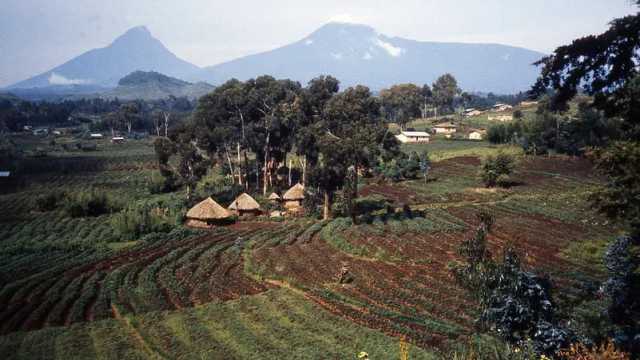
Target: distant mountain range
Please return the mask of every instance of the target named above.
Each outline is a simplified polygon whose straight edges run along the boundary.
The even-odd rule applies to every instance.
[[[99,93],[102,97],[121,93],[123,98],[136,97],[136,91],[142,91],[138,97],[161,96],[165,94],[158,82],[146,82],[132,87],[125,82],[118,85],[119,80],[135,71],[153,71],[175,78],[198,82],[204,81],[217,85],[231,78],[243,80],[266,74],[279,78],[289,78],[305,84],[317,75],[328,74],[340,79],[342,88],[358,84],[366,85],[375,90],[399,83],[431,83],[442,74],[451,72],[458,80],[460,87],[467,91],[506,94],[527,90],[536,79],[540,70],[531,65],[545,54],[521,48],[495,44],[478,44],[423,42],[382,35],[369,26],[341,23],[329,23],[298,42],[269,51],[240,58],[214,66],[200,68],[179,58],[172,53],[144,27],[132,28],[107,47],[89,51],[47,72],[10,86],[10,92],[20,96],[35,94],[72,94],[79,96]],[[209,88],[202,84],[180,85],[187,94],[196,94]],[[172,82],[165,79],[159,83],[167,85]]]
[[[545,54],[521,48],[494,44],[478,44],[423,42],[382,35],[369,26],[339,23],[329,23],[298,42],[270,51],[241,58],[205,68],[194,76],[216,85],[232,77],[244,80],[264,74],[269,74],[277,78],[290,78],[304,83],[320,74],[330,74],[341,81],[341,87],[363,84],[376,90],[400,83],[430,84],[439,76],[445,73],[453,74],[463,89],[472,92],[490,92],[505,94],[528,90],[535,81],[540,71],[531,65]]]

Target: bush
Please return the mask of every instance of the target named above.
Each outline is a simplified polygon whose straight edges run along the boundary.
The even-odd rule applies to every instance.
[[[506,188],[510,186],[511,186],[512,182],[510,175],[502,174],[498,176],[496,180],[496,185],[499,187]]]
[[[534,349],[533,344],[529,341],[514,346],[494,337],[486,335],[474,335],[468,343],[461,346],[457,349],[449,354],[448,359],[457,360],[483,360],[488,359],[529,360],[541,358],[536,353]]]
[[[549,279],[523,270],[516,252],[509,246],[505,249],[500,263],[494,261],[487,247],[486,238],[493,222],[493,216],[483,213],[480,216],[481,223],[474,237],[462,243],[458,253],[465,259],[463,263],[454,264],[451,269],[457,282],[471,292],[481,303],[481,315],[478,322],[484,327],[496,333],[508,342],[518,344],[531,339],[537,353],[551,355],[575,341],[575,336],[571,330],[559,326],[554,318],[555,308],[551,296],[551,283]]]
[[[386,179],[394,182],[398,182],[402,180],[411,180],[419,178],[426,170],[424,169],[425,163],[428,165],[428,155],[423,155],[423,158],[415,152],[413,152],[409,155],[402,153],[388,161],[380,162],[375,170],[376,173]]]
[[[65,209],[71,217],[93,217],[118,211],[121,207],[110,197],[106,193],[93,189],[88,191],[81,191],[67,198],[65,206]]]
[[[323,203],[323,197],[321,193],[315,189],[308,187],[306,190],[305,198],[303,199],[302,204],[305,214],[310,217],[319,218],[322,212],[321,211]]]
[[[618,237],[608,248],[604,259],[609,275],[604,285],[604,292],[609,300],[609,306],[607,312],[610,321],[615,325],[611,335],[616,344],[633,353],[640,353],[640,235]]]
[[[168,173],[167,176],[163,176],[158,172],[153,172],[149,180],[148,185],[148,189],[151,194],[157,194],[173,192],[179,188],[178,180],[172,173]]]
[[[481,168],[480,175],[481,178],[486,187],[505,186],[509,186],[511,183],[509,176],[513,171],[514,163],[514,159],[509,155],[500,152],[496,157],[490,156],[485,160]]]
[[[219,169],[210,172],[199,181],[196,186],[196,197],[201,198],[206,198],[210,196],[220,203],[223,204],[231,203],[234,199],[245,191],[244,187],[234,182],[234,179],[226,175]]]
[[[38,211],[45,212],[55,210],[60,203],[65,197],[65,192],[52,192],[47,194],[38,196],[35,201],[35,206]]]
[[[145,234],[154,233],[164,233],[169,232],[181,223],[183,215],[181,210],[172,209],[161,203],[139,203],[133,205],[114,216],[111,220],[111,224],[121,238],[125,240],[129,240],[136,239]]]
[[[571,345],[569,349],[560,352],[560,356],[569,360],[626,360],[631,359],[629,355],[617,349],[613,341],[609,340],[607,342],[598,346],[587,346],[581,343]]]

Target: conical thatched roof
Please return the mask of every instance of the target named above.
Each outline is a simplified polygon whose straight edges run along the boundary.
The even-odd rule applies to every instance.
[[[244,193],[239,196],[230,204],[228,208],[232,210],[250,211],[255,210],[259,210],[260,206],[258,202],[249,195]]]
[[[220,205],[210,197],[195,205],[195,206],[188,211],[186,216],[191,219],[206,220],[225,219],[231,217],[231,213]]]
[[[281,198],[277,193],[273,192],[273,194],[272,192],[268,198],[268,200],[280,200]]]
[[[286,200],[300,200],[304,199],[305,195],[304,194],[304,187],[302,184],[298,183],[292,187],[283,195],[283,199]]]

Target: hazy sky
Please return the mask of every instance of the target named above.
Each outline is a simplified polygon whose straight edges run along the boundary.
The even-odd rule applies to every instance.
[[[328,21],[337,20],[369,24],[385,35],[428,41],[486,42],[519,46],[546,52],[577,37],[602,32],[613,18],[637,12],[630,0],[539,0],[535,1],[513,0],[299,0],[111,0],[0,0],[0,87],[48,70],[90,49],[107,45],[115,38],[133,26],[144,25],[176,55],[199,66],[211,65],[245,55],[271,49],[301,39]]]

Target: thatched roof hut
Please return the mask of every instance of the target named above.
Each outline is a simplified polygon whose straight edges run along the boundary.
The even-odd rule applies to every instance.
[[[283,195],[284,205],[287,210],[294,212],[298,212],[302,205],[302,200],[305,198],[304,187],[302,184],[298,183],[292,187]]]
[[[258,215],[261,211],[260,206],[258,202],[246,193],[244,193],[239,196],[229,205],[228,209],[234,211],[239,215],[250,214]]]
[[[281,199],[281,197],[276,193],[274,192],[269,195],[268,200],[273,201],[280,201]]]
[[[305,198],[304,191],[304,187],[302,184],[298,183],[292,187],[284,194],[282,198],[286,201],[298,200],[302,200]]]
[[[232,213],[220,205],[210,197],[197,204],[188,211],[186,215],[187,220],[186,224],[189,226],[198,227],[208,227],[215,224],[225,223],[231,221]]]

